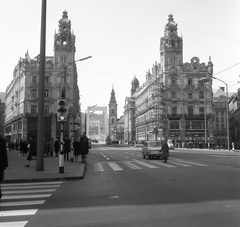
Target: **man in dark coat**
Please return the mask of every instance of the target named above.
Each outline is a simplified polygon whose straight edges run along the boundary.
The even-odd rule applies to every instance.
[[[80,142],[80,138],[77,138],[76,142],[75,140],[73,144],[74,153],[75,161],[78,161],[78,157],[80,153],[81,147],[79,146],[81,146]]]
[[[162,152],[162,156],[164,160],[165,164],[166,163],[169,156],[169,148],[167,142],[167,141],[168,140],[164,139],[161,150]]]
[[[4,138],[2,133],[0,133],[0,185],[4,178],[4,171],[8,166],[8,160],[7,155],[6,142],[5,138]],[[2,196],[1,188],[0,186],[0,200]]]
[[[89,143],[88,139],[86,135],[86,132],[84,132],[83,135],[80,140],[80,154],[82,157],[82,162],[85,162],[86,155],[89,153]]]
[[[71,151],[71,141],[68,137],[66,134],[63,143],[64,141],[64,161],[66,161],[66,158],[69,162],[69,154]]]
[[[29,152],[27,158],[28,162],[29,161],[27,165],[24,166],[26,167],[30,167],[30,161],[32,160],[32,156],[36,156],[37,154],[37,143],[34,136],[32,136],[30,137]]]
[[[58,155],[60,148],[60,142],[59,144],[58,139],[56,139],[54,143],[54,148],[56,157],[58,157]]]

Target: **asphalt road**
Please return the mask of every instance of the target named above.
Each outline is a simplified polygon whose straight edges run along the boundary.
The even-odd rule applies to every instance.
[[[109,147],[94,144],[88,156],[85,178],[79,181],[60,182],[57,190],[52,193],[41,206],[35,205],[38,209],[35,215],[14,217],[14,221],[28,221],[25,226],[59,226],[99,226],[161,226],[166,227],[197,226],[222,226],[233,227],[240,226],[240,153],[182,150],[175,150],[171,152],[171,156],[167,164],[158,159],[152,160],[142,159],[141,149]],[[12,221],[12,218],[7,218],[6,221]]]

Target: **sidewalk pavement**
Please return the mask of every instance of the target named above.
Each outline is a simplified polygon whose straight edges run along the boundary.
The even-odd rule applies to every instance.
[[[2,183],[7,183],[30,182],[45,181],[68,180],[78,180],[83,179],[84,175],[85,167],[85,163],[81,163],[80,158],[78,162],[74,161],[73,162],[69,161],[64,161],[64,173],[59,173],[59,157],[44,156],[44,171],[36,171],[36,156],[34,156],[30,163],[30,167],[24,167],[28,163],[26,154],[25,156],[20,155],[20,150],[9,150],[8,153],[8,166],[4,173],[4,179]]]

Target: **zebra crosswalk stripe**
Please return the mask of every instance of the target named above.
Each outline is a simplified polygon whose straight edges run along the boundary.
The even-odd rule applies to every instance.
[[[177,162],[170,160],[172,161],[168,161],[172,164],[177,165],[185,167],[192,167],[192,165],[190,165],[182,163]]]
[[[50,194],[36,194],[32,195],[17,195],[7,196],[3,195],[1,200],[14,199],[25,199],[38,198],[42,198],[49,197],[52,195]]]
[[[168,163],[165,163],[157,161],[151,161],[152,163],[162,166],[169,168],[174,168],[177,167]]]
[[[63,183],[62,181],[53,181],[51,182],[42,182],[26,183],[8,183],[2,184],[2,187],[7,186],[28,186],[35,185],[33,186],[42,185],[44,184],[45,185],[51,185],[51,187],[54,187],[54,185],[57,185],[57,187],[61,186],[59,185]]]
[[[158,166],[152,165],[148,163],[137,160],[136,161],[135,159],[136,163],[140,164],[149,168],[160,168]]]
[[[54,192],[57,190],[55,189],[41,189],[37,190],[33,190],[35,191],[31,190],[26,190],[10,191],[5,191],[4,195],[5,194],[17,194],[15,193],[21,194],[25,194],[40,193],[45,193]]]
[[[37,209],[26,209],[24,210],[12,210],[4,211],[0,211],[0,215],[1,217],[16,216],[20,216],[33,215],[39,210]]]
[[[24,227],[27,223],[29,221],[20,221],[18,222],[6,222],[0,223],[0,227]]]
[[[52,188],[56,187],[56,188],[60,186],[61,185],[38,185],[36,186],[32,185],[34,186],[2,186],[2,189],[11,189],[9,190],[14,189],[14,190],[17,189],[32,189],[47,188]]]
[[[34,205],[38,205],[42,204],[47,200],[36,200],[32,201],[26,201],[10,202],[2,202],[0,203],[0,207],[15,206],[19,206]]]
[[[133,159],[130,161],[125,161],[119,162],[123,165],[124,165],[133,170],[141,169],[144,167],[142,166],[147,167],[152,169],[157,168],[160,166],[168,168],[175,168],[178,166],[187,167],[200,166],[202,167],[207,165],[194,162],[187,161],[179,159],[174,158],[170,158],[167,163],[162,163],[164,162],[152,160],[148,162],[135,159]],[[114,171],[122,171],[123,169],[115,162],[104,162],[102,163],[95,163],[93,166],[94,171],[97,172],[102,172],[105,170],[104,169],[102,165],[103,163],[107,165]]]
[[[124,164],[131,169],[135,170],[136,169],[140,169],[142,168],[138,166],[133,164],[132,162],[128,161],[122,163]]]
[[[99,172],[104,171],[104,170],[101,164],[99,163],[95,163],[93,166],[95,172]]]
[[[114,171],[119,171],[123,170],[120,166],[115,163],[108,163],[108,164],[113,170]]]
[[[13,217],[34,215],[39,209],[29,209],[28,210],[29,206],[45,204],[43,203],[47,200],[36,199],[39,198],[46,198],[51,196],[53,192],[55,192],[62,182],[45,182],[23,183],[15,183],[5,184],[1,185],[2,191],[2,196],[0,206],[0,217]],[[25,220],[21,221],[17,221],[13,220],[15,221],[0,222],[0,227],[23,227],[29,222]],[[21,209],[10,210],[11,207],[18,207],[20,206],[23,208]],[[26,207],[28,209],[23,209]]]
[[[202,164],[194,162],[187,161],[175,158],[172,160],[176,160],[176,161],[188,164],[190,164],[198,166],[203,166],[201,167],[208,166],[206,164]]]

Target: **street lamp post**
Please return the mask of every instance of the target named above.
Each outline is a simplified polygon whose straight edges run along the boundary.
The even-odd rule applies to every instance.
[[[227,130],[227,140],[228,152],[230,149],[229,134],[229,113],[228,98],[228,87],[227,83],[220,79],[213,76],[212,77],[212,78],[220,81],[225,84],[226,88],[226,109],[227,113],[226,114],[227,118],[226,122],[227,120],[226,124]]]
[[[208,82],[210,79],[208,77],[205,77],[201,78],[197,81],[202,82],[204,83],[204,123],[205,127],[204,125],[205,133],[205,147],[207,144],[207,118],[206,114],[207,116],[206,111],[206,87],[205,83]]]

